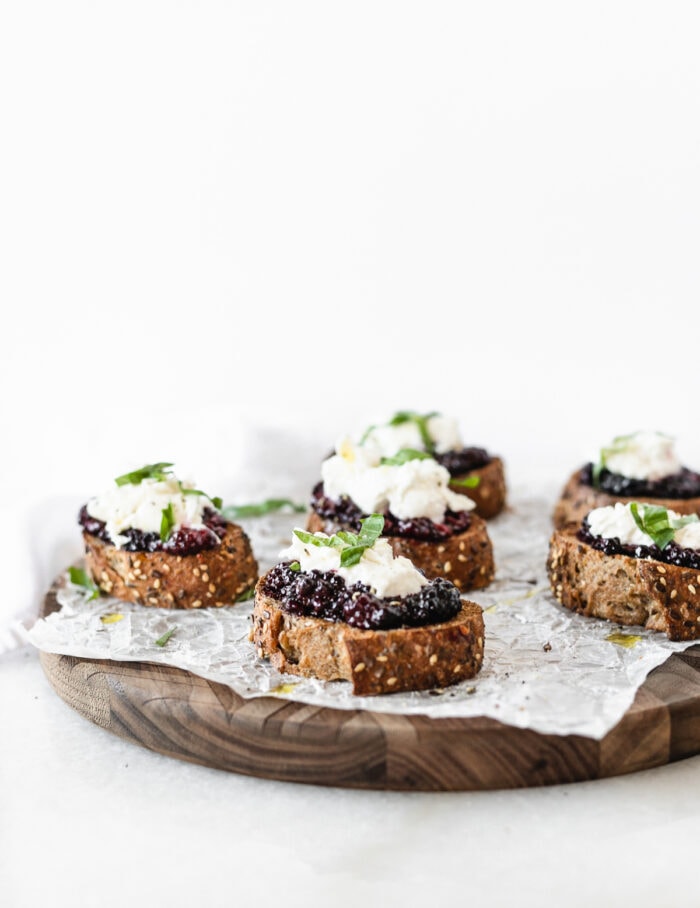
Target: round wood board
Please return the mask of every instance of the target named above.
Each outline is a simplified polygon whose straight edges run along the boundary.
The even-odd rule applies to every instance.
[[[321,708],[271,697],[244,700],[226,685],[204,679],[187,671],[156,664],[89,659],[40,652],[43,670],[56,693],[81,715],[118,736],[162,754],[232,772],[285,781],[369,789],[456,791],[506,789],[540,786],[604,778],[656,767],[700,753],[700,645],[694,645],[651,672],[622,720],[600,741],[580,736],[547,735],[507,725],[488,718],[434,719],[422,716],[399,716],[367,711]],[[59,609],[53,589],[45,598],[43,615]]]

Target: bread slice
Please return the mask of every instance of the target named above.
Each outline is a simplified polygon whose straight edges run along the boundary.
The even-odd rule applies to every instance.
[[[563,489],[553,511],[552,521],[555,528],[561,528],[569,524],[580,525],[585,516],[594,508],[612,505],[618,502],[625,504],[634,501],[644,502],[664,507],[677,513],[684,515],[696,513],[700,515],[700,498],[696,497],[684,499],[668,499],[637,495],[633,497],[615,496],[595,488],[582,481],[583,467],[572,474]]]
[[[262,593],[263,576],[256,587],[251,636],[259,658],[267,658],[278,671],[327,681],[344,680],[352,683],[354,695],[370,695],[446,687],[476,675],[483,663],[484,627],[482,608],[476,603],[464,600],[461,610],[453,619],[439,624],[383,630],[365,630],[340,622],[291,614],[283,610],[280,603]]]
[[[86,566],[95,583],[106,593],[119,599],[161,608],[181,608],[218,607],[232,605],[246,590],[252,590],[258,578],[258,566],[245,531],[236,524],[228,522],[219,546],[188,555],[174,555],[166,551],[144,552],[130,552],[107,543],[87,532],[83,532]]]
[[[504,466],[502,459],[494,456],[489,462],[482,467],[473,470],[453,477],[450,486],[451,490],[465,495],[475,502],[475,513],[485,519],[490,519],[496,516],[503,510],[506,500],[506,486]],[[479,477],[479,482],[477,486],[470,488],[454,484],[454,480],[462,480],[468,477]]]
[[[547,570],[553,594],[562,605],[582,615],[606,619],[624,625],[640,626],[667,634],[671,640],[692,640],[700,638],[700,572],[647,558],[641,559],[621,554],[609,555],[576,538],[578,527],[570,525],[553,532],[550,540]]]
[[[493,548],[484,519],[472,512],[470,526],[463,532],[435,542],[417,540],[401,536],[382,535],[391,545],[395,556],[404,555],[430,579],[441,577],[448,578],[461,592],[484,588],[490,584],[495,574]],[[351,526],[322,517],[311,510],[307,523],[307,531],[312,532],[322,532],[331,535],[341,530],[355,531]]]

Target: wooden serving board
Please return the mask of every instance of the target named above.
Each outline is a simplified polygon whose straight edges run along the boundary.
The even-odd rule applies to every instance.
[[[117,662],[43,653],[39,654],[45,675],[58,695],[81,715],[118,736],[168,756],[242,774],[286,781],[366,789],[457,791],[522,788],[597,779],[653,768],[700,753],[700,645],[694,645],[651,672],[621,722],[600,741],[580,736],[547,735],[510,726],[488,718],[432,718],[322,708],[275,698],[243,699],[225,685],[204,679],[187,671],[151,663]],[[48,593],[44,603],[44,615],[58,609],[54,590]]]

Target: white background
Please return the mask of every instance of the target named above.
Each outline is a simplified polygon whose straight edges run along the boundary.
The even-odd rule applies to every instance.
[[[558,482],[613,435],[646,427],[673,433],[687,465],[700,465],[698,394],[700,199],[700,20],[695,3],[319,2],[6,2],[0,6],[0,427],[0,491],[4,517],[40,513],[46,498],[88,496],[118,473],[149,460],[185,461],[207,489],[219,482],[231,497],[248,463],[284,437],[324,453],[340,432],[388,417],[396,409],[440,410],[459,417],[466,441],[504,455],[513,482]],[[409,853],[387,852],[411,881],[412,856],[439,860],[434,823],[455,822],[472,850],[480,845],[460,811],[476,811],[487,852],[476,879],[481,904],[537,897],[534,827],[547,828],[548,879],[562,897],[604,900],[609,889],[564,857],[584,852],[603,822],[624,877],[663,839],[670,860],[691,839],[682,786],[699,783],[694,760],[657,776],[649,814],[633,813],[643,790],[633,781],[540,793],[403,801],[230,780],[131,750],[83,723],[53,698],[29,652],[9,659],[8,673],[47,700],[30,734],[34,764],[22,749],[6,750],[5,772],[22,766],[27,778],[10,803],[29,852],[34,824],[55,831],[45,796],[32,803],[28,791],[94,746],[93,775],[68,771],[70,795],[88,823],[108,760],[132,765],[131,780],[114,781],[116,799],[135,810],[127,791],[137,791],[145,807],[189,797],[183,810],[207,819],[213,836],[201,860],[225,861],[242,837],[234,807],[222,814],[220,785],[239,786],[249,825],[258,816],[247,861],[289,835],[305,809],[313,848],[325,846],[312,831],[346,809],[345,844],[355,821],[375,863],[372,834],[385,820],[399,841],[411,829]],[[347,885],[339,852],[314,874],[279,856],[287,880],[302,887],[306,902]],[[180,888],[163,854],[156,875],[174,905],[196,902],[194,875]],[[648,866],[631,889],[638,899],[667,892]],[[25,872],[15,844],[10,890],[19,905]],[[254,812],[257,792],[285,820],[283,829]],[[581,836],[569,840],[565,807],[570,794]],[[120,851],[102,825],[105,860]],[[442,876],[440,893],[459,894],[456,878]],[[69,875],[54,897],[81,890]],[[392,881],[376,863],[369,879]],[[506,846],[516,869],[504,877]],[[107,794],[97,810],[118,810]],[[183,819],[167,815],[171,836]],[[80,858],[76,825],[67,828]],[[69,736],[54,753],[53,734]],[[225,827],[227,856],[217,852]],[[616,818],[630,814],[634,831]]]

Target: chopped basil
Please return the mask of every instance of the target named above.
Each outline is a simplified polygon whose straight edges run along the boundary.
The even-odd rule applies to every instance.
[[[328,537],[320,537],[302,530],[294,530],[295,535],[303,542],[322,547],[331,547],[340,550],[340,563],[342,567],[348,567],[358,563],[366,549],[371,547],[381,535],[384,525],[384,516],[379,514],[373,514],[361,520],[361,528],[358,535],[347,531],[341,531]]]
[[[664,549],[672,540],[676,530],[691,523],[697,522],[699,518],[697,514],[671,518],[667,508],[660,506],[632,502],[629,507],[636,524],[641,531],[647,534],[660,549]]]
[[[237,603],[247,601],[254,598],[255,592],[254,586],[250,588],[242,593],[236,598],[235,602]]]
[[[180,482],[180,487],[183,495],[196,495],[208,498],[212,504],[217,510],[221,509],[223,503],[221,497],[212,497],[203,491],[198,489],[184,488]]]
[[[294,502],[287,498],[276,499],[272,498],[261,502],[241,505],[231,505],[221,509],[222,515],[228,520],[235,520],[243,518],[261,516],[281,510],[285,508],[290,508],[295,512],[302,512],[306,510],[306,506]]]
[[[394,455],[390,457],[382,457],[380,461],[381,465],[401,465],[414,460],[433,460],[432,456],[424,451],[409,448],[405,448],[400,450]]]
[[[139,485],[144,479],[155,479],[158,481],[164,481],[172,472],[169,468],[173,466],[173,463],[162,462],[153,464],[149,464],[137,470],[122,475],[115,479],[115,483],[119,486],[130,484]]]
[[[156,640],[154,641],[156,645],[160,647],[164,647],[177,629],[177,625],[175,625]]]
[[[162,542],[166,542],[169,538],[176,523],[172,503],[170,501],[167,506],[162,509],[162,513],[160,531],[160,537]]]
[[[592,472],[592,483],[595,488],[599,488],[600,475],[603,469],[607,467],[607,461],[612,455],[624,452],[629,446],[629,441],[634,437],[635,433],[624,435],[613,437],[612,443],[608,446],[601,448],[599,455],[599,460],[593,465]]]
[[[290,570],[294,571],[295,572],[299,572],[301,568],[300,563],[299,561],[293,561],[295,562],[291,562],[289,566]]]
[[[439,415],[436,411],[422,415],[414,411],[398,411],[388,424],[392,426],[403,424],[407,422],[411,422],[415,424],[427,451],[434,452],[435,444],[433,439],[428,429],[428,420],[433,417]]]
[[[69,567],[68,571],[70,580],[72,584],[82,587],[92,593],[87,601],[91,601],[100,596],[100,590],[85,570],[75,567]]]
[[[467,476],[463,478],[454,478],[450,479],[450,485],[452,485],[467,488],[475,488],[479,486],[481,478],[475,474],[471,476]]]
[[[435,443],[428,429],[428,420],[433,417],[439,415],[436,411],[422,415],[414,411],[397,411],[386,425],[395,426],[410,422],[414,423],[417,427],[426,450],[432,454],[435,448]],[[359,444],[363,445],[374,429],[379,428],[375,423],[366,429],[361,438]]]

